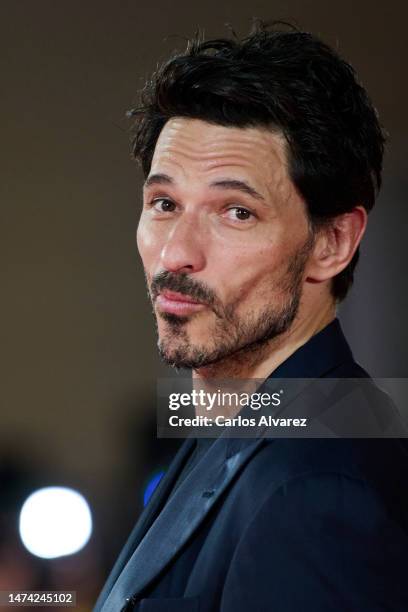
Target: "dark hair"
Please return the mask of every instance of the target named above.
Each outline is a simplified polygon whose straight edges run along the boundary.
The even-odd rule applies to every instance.
[[[171,118],[177,116],[200,119],[215,124],[240,127],[263,126],[283,133],[288,144],[289,174],[298,191],[306,202],[312,227],[316,228],[338,215],[349,211],[359,204],[371,211],[380,187],[385,138],[376,111],[363,87],[358,83],[354,69],[332,49],[315,36],[278,22],[268,25],[258,21],[251,33],[242,40],[235,38],[203,41],[198,34],[189,44],[185,52],[175,55],[161,66],[146,85],[141,95],[141,106],[127,113],[135,118],[132,143],[133,156],[141,162],[145,176],[149,172],[156,142],[165,123]],[[344,298],[353,281],[353,273],[359,254],[358,249],[349,265],[333,279],[331,291],[337,302]]]

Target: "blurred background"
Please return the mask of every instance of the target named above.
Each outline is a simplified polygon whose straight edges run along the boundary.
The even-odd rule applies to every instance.
[[[393,0],[377,3],[359,0],[328,1],[227,0],[198,3],[184,0],[145,2],[138,0],[103,1],[2,0],[0,4],[1,128],[0,228],[1,274],[0,589],[77,590],[79,609],[90,610],[113,562],[141,510],[151,481],[167,467],[179,441],[155,439],[156,378],[166,373],[157,356],[155,332],[135,243],[135,232],[141,201],[141,172],[130,158],[127,110],[133,106],[145,79],[174,48],[184,48],[184,40],[200,26],[208,37],[227,35],[229,22],[240,36],[246,34],[253,18],[294,20],[299,26],[321,36],[353,64],[369,92],[390,135],[381,196],[371,216],[353,291],[339,313],[358,361],[377,377],[407,377],[408,337],[408,291],[406,246],[408,173],[406,168],[408,127],[406,3]],[[77,490],[86,498],[92,519],[92,534],[80,551],[52,559],[39,557],[24,546],[19,533],[19,517],[23,503],[32,492],[53,485]]]

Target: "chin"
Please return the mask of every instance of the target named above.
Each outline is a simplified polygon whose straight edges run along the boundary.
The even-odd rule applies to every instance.
[[[158,347],[159,353],[161,358],[164,363],[172,367],[190,369],[196,369],[208,365],[211,361],[209,352],[203,347],[198,348],[197,346],[185,339],[180,342],[174,341],[169,342],[167,338],[166,340],[159,340]]]
[[[167,365],[176,369],[195,369],[196,365],[189,357],[189,356],[176,350],[171,350],[162,348],[159,344],[159,352],[161,360]]]

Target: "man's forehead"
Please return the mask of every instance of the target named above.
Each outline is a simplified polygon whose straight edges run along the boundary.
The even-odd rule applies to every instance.
[[[175,162],[184,160],[184,163],[196,164],[207,168],[228,166],[253,166],[258,167],[260,160],[269,165],[286,165],[285,141],[282,135],[273,132],[265,127],[254,127],[246,128],[223,126],[210,123],[201,120],[178,117],[169,120],[162,129],[155,147],[151,168],[156,167],[158,163]]]
[[[201,120],[177,117],[170,120],[165,124],[157,142],[149,175],[144,186],[163,184],[175,186],[212,188],[217,183],[224,183],[217,188],[236,189],[250,195],[267,204],[287,208],[288,202],[298,198],[288,172],[286,154],[286,142],[283,136],[265,127],[247,128],[227,127],[209,123]],[[166,178],[156,180],[161,176]]]

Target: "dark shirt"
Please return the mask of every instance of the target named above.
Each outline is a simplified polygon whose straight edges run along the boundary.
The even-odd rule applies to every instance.
[[[215,439],[211,438],[196,438],[194,446],[183,467],[170,493],[169,498],[174,494],[176,490],[188,475],[194,468],[203,458],[208,451]]]

